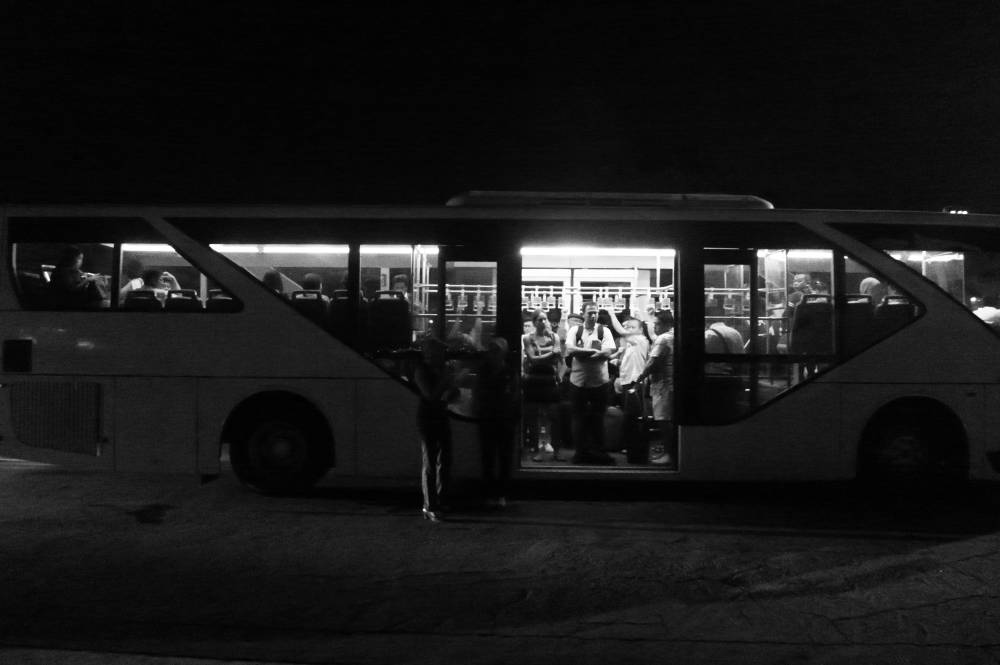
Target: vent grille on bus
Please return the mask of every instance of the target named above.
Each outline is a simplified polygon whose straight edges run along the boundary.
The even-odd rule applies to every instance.
[[[12,423],[16,436],[24,445],[67,452],[81,453],[95,456],[99,454],[100,385],[96,383],[15,383],[10,386],[10,398]]]
[[[676,209],[774,209],[773,205],[765,199],[750,195],[687,193],[636,193],[498,191],[474,190],[452,197],[445,205],[454,207],[465,206],[499,207],[508,206],[586,206],[609,207],[660,207]]]

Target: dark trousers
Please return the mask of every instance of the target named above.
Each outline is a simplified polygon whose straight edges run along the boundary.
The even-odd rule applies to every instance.
[[[608,398],[608,385],[592,388],[582,388],[575,386],[571,386],[570,391],[573,419],[573,438],[577,448],[577,456],[605,456],[604,448],[604,417],[607,410]]]
[[[481,450],[482,470],[484,485],[484,491],[487,497],[499,498],[507,495],[512,466],[515,426],[512,422],[504,420],[481,421],[478,426]]]
[[[429,510],[439,510],[447,489],[451,464],[451,433],[449,423],[445,421],[426,421],[419,423],[422,451],[422,472],[421,476],[423,497],[423,508]]]

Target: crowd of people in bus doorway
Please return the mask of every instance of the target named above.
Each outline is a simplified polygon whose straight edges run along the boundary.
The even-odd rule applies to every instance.
[[[607,408],[614,402],[623,415],[616,436],[630,464],[650,464],[669,468],[677,462],[673,422],[673,315],[669,309],[645,311],[642,318],[625,313],[619,318],[588,302],[581,313],[568,315],[565,326],[556,327],[544,311],[534,312],[525,322],[519,372],[511,364],[507,340],[494,336],[484,344],[467,335],[449,335],[446,342],[432,335],[424,336],[412,378],[419,394],[418,424],[422,452],[421,479],[424,519],[440,522],[445,512],[451,461],[450,403],[457,399],[463,371],[461,364],[448,360],[449,350],[472,345],[479,351],[473,395],[480,444],[483,494],[487,506],[498,508],[506,506],[511,472],[518,443],[518,426],[523,424],[522,434],[534,462],[559,461],[581,465],[613,465],[615,461],[605,448]],[[573,456],[563,459],[564,451],[572,449]]]

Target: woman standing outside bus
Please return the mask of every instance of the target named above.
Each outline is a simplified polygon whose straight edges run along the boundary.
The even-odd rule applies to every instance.
[[[558,403],[560,397],[558,384],[563,357],[561,341],[551,328],[547,315],[542,311],[537,311],[531,319],[535,330],[523,336],[522,341],[526,354],[527,370],[524,385],[525,416],[529,440],[536,446],[536,453],[532,461],[542,461],[544,452],[552,452],[552,460],[558,460],[558,437],[552,436],[552,427],[559,419],[554,417],[552,405]],[[545,420],[548,420],[548,431],[542,436]]]
[[[423,341],[420,360],[414,372],[414,381],[420,395],[417,420],[422,452],[422,466],[421,481],[423,497],[423,518],[435,522],[443,520],[442,503],[448,484],[451,461],[451,433],[447,405],[455,391],[454,378],[445,356],[446,344],[436,337],[428,336]]]

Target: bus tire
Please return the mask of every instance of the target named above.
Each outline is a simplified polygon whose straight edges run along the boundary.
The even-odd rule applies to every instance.
[[[296,494],[306,492],[330,469],[332,447],[329,435],[319,415],[301,408],[258,413],[242,423],[230,444],[230,461],[234,472],[241,482],[254,490],[267,494]]]
[[[958,418],[949,410],[938,402],[922,398],[896,404],[882,410],[866,428],[859,453],[858,478],[871,489],[898,489],[911,490],[950,489],[967,480],[968,457],[964,431]]]

